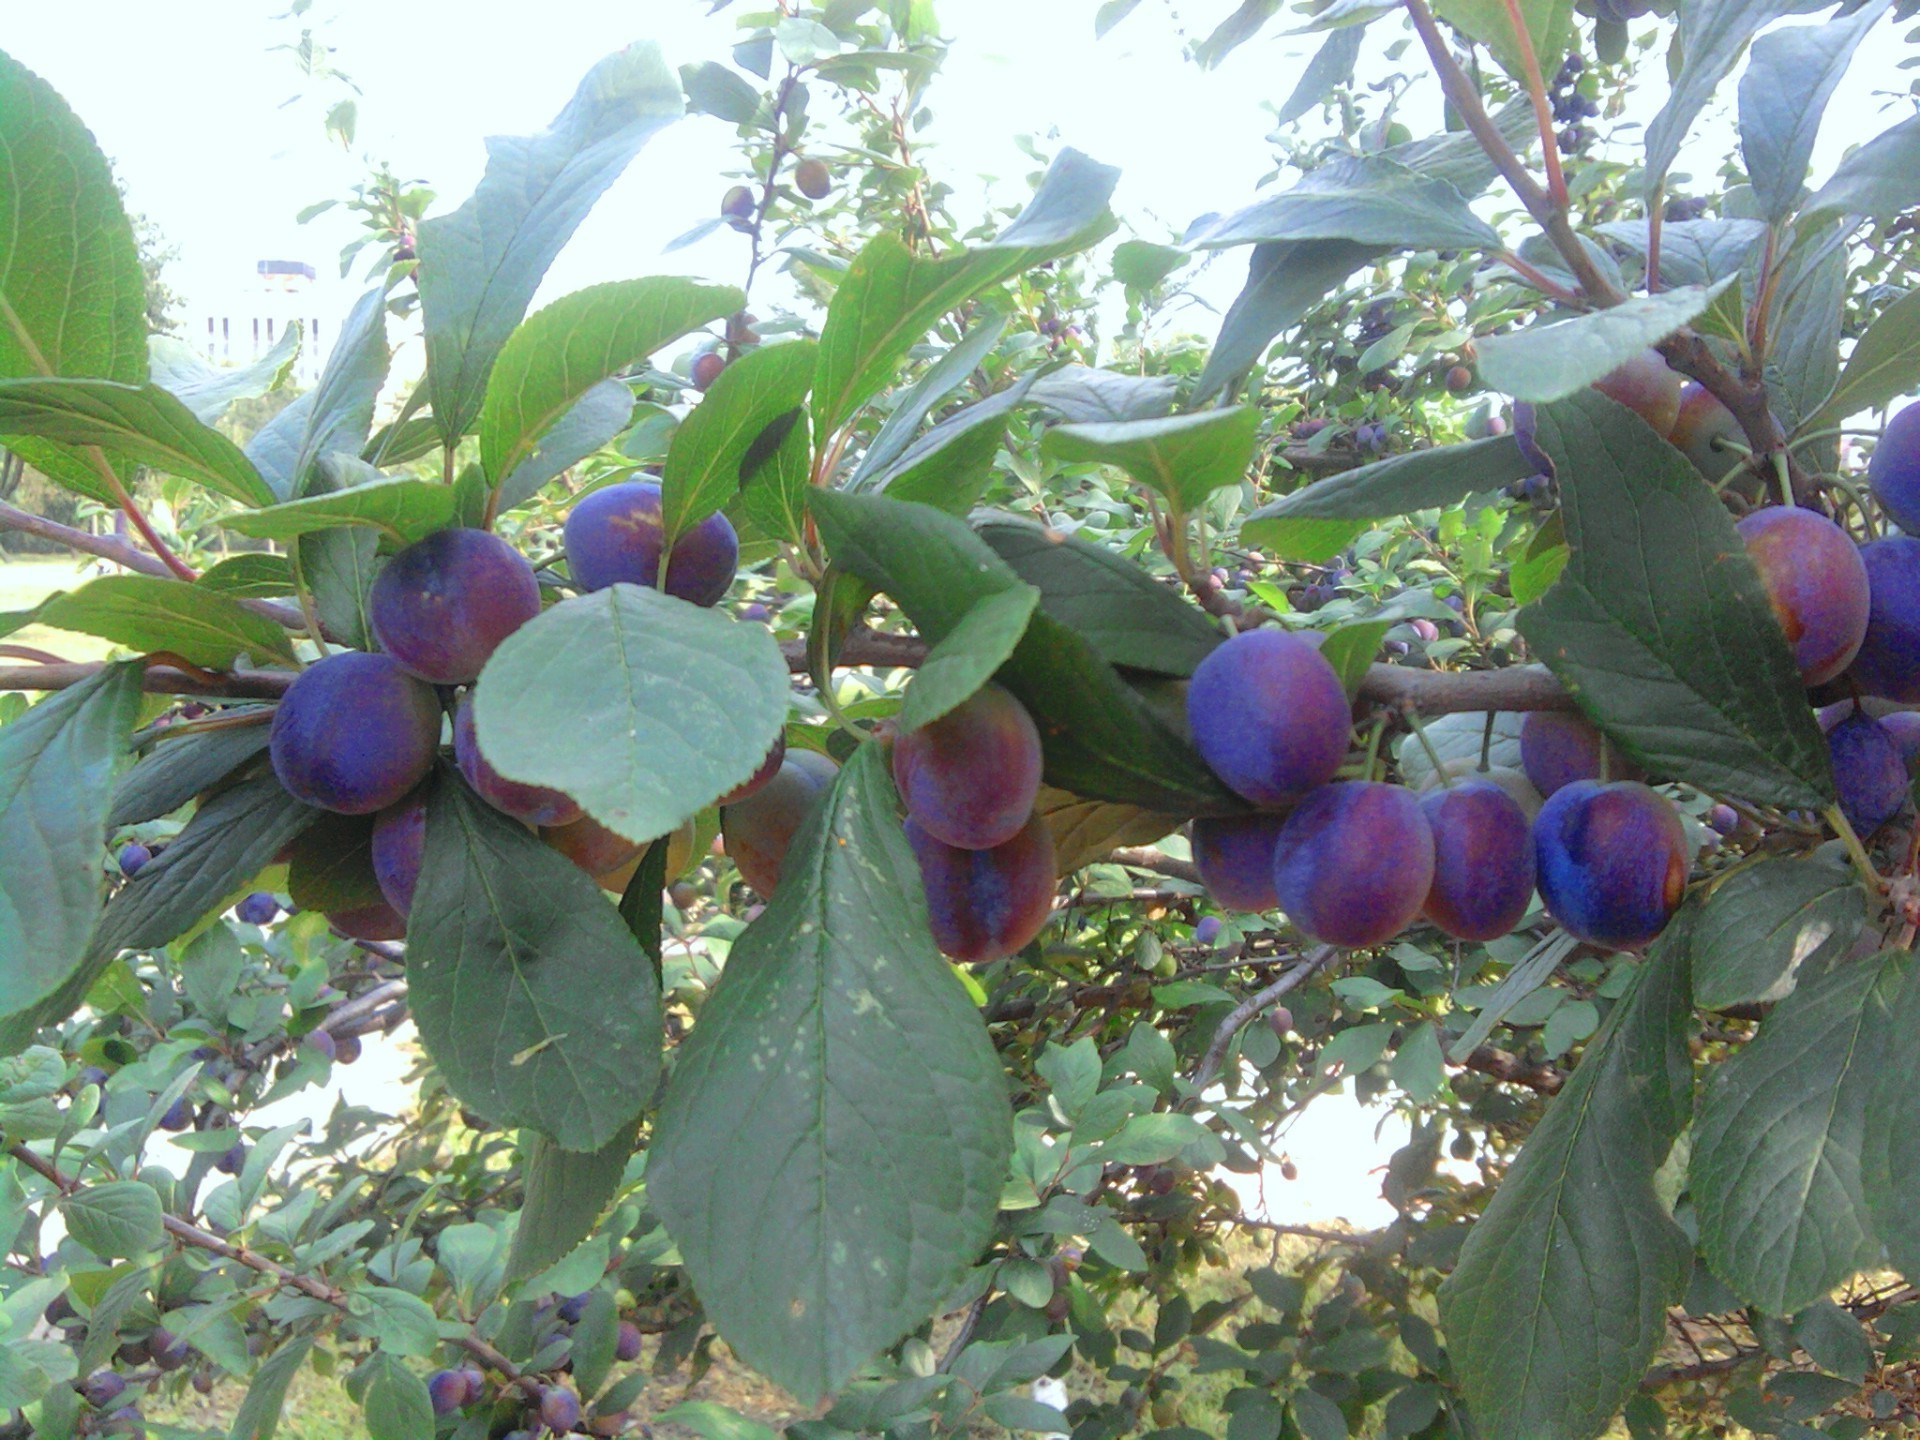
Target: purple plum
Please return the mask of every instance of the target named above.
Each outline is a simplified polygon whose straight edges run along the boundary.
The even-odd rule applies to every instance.
[[[962,849],[937,840],[910,817],[904,828],[921,871],[933,936],[943,954],[967,963],[981,963],[1016,953],[1041,932],[1050,916],[1057,883],[1053,840],[1043,821],[1035,815],[1011,839],[992,849]]]
[[[1023,705],[1003,687],[990,683],[944,715],[894,740],[891,771],[905,809],[928,834],[945,843],[962,849],[985,850],[1005,843],[1022,830],[1033,812],[1041,780],[1042,754],[1038,729]]]
[[[523,822],[538,826],[562,826],[581,818],[585,811],[572,797],[552,788],[509,780],[498,773],[479,750],[473,715],[473,691],[469,691],[460,701],[454,714],[453,732],[457,767],[471,789],[491,806]]]
[[[1869,483],[1875,498],[1884,512],[1904,531],[1910,534],[1920,533],[1920,403],[1907,406],[1891,417],[1883,431],[1869,462]]]
[[[1808,509],[1782,506],[1760,509],[1743,518],[1736,527],[1756,567],[1805,685],[1815,686],[1837,677],[1853,662],[1867,631],[1869,608],[1868,572],[1852,539],[1833,521]]]
[[[1216,648],[1197,666],[1188,691],[1187,712],[1195,746],[1204,760],[1228,787],[1258,805],[1280,805],[1330,780],[1346,756],[1351,726],[1351,709],[1338,675],[1313,643],[1295,634],[1268,629],[1244,632]]]
[[[1230,910],[1257,912],[1273,910],[1279,905],[1273,882],[1274,854],[1285,816],[1268,812],[1244,816],[1194,819],[1189,832],[1193,858],[1203,884],[1216,903]]]
[[[630,481],[594,491],[574,506],[565,523],[563,537],[572,578],[583,591],[596,591],[619,582],[652,588],[656,585],[664,540],[660,485],[644,481]],[[724,515],[715,513],[678,538],[668,559],[666,593],[701,606],[711,606],[724,596],[733,581],[738,563],[738,536]]]
[[[1866,633],[1849,673],[1863,692],[1905,704],[1920,702],[1920,539],[1894,535],[1864,545],[1860,552],[1869,580],[1869,617]]]
[[[436,692],[385,655],[340,650],[310,666],[295,679],[279,703],[270,731],[271,764],[282,785],[297,799],[320,808],[348,814],[370,814],[398,801],[423,780],[432,766],[441,731],[441,710]]]
[[[1537,881],[1546,909],[1568,932],[1581,940],[1618,949],[1634,949],[1658,937],[1684,897],[1689,871],[1689,849],[1677,810],[1662,796],[1640,783],[1627,781],[1605,784],[1579,779],[1559,789],[1544,805],[1534,827]]]
[[[1489,779],[1470,779],[1425,793],[1420,803],[1432,831],[1435,854],[1434,879],[1423,908],[1425,916],[1447,934],[1464,940],[1485,941],[1510,933],[1527,911],[1534,889],[1534,859],[1531,824],[1527,813],[1508,791]]]
[[[1403,930],[1420,912],[1432,888],[1435,870],[1435,838],[1417,797],[1402,787],[1369,780],[1330,784],[1307,795],[1288,818],[1278,837],[1273,884],[1282,909],[1302,931],[1322,942],[1355,949],[1381,944]]]
[[[504,541],[484,530],[458,528],[440,531],[398,552],[379,573],[368,595],[370,625],[382,648],[412,674],[435,684],[463,684],[475,679],[498,644],[541,611],[540,590],[530,563]]]

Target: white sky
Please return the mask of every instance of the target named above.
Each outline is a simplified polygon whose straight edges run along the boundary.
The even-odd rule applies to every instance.
[[[365,168],[322,138],[318,101],[281,108],[301,83],[290,57],[267,49],[296,37],[299,24],[274,18],[278,0],[194,0],[190,5],[114,0],[29,5],[18,0],[0,10],[0,45],[58,87],[116,161],[132,198],[183,252],[170,277],[196,315],[249,287],[258,258],[307,259],[328,279],[352,224],[340,211],[302,228],[292,218],[305,204],[345,193]],[[1263,103],[1283,100],[1320,37],[1264,34],[1209,73],[1179,60],[1179,37],[1165,0],[1149,0],[1102,42],[1092,39],[1093,0],[940,0],[939,15],[956,44],[930,100],[937,117],[930,162],[960,193],[954,213],[969,219],[974,200],[1020,200],[1029,163],[1012,141],[1021,132],[1076,146],[1124,170],[1115,206],[1140,234],[1164,240],[1200,213],[1243,205],[1272,165]],[[309,17],[363,90],[356,150],[430,183],[448,208],[462,200],[482,172],[482,136],[544,127],[595,59],[639,37],[659,40],[672,63],[724,57],[735,33],[732,10],[708,17],[704,0],[547,0],[536,6],[492,0],[318,0]],[[665,272],[736,281],[744,265],[745,239],[729,231],[664,257],[664,243],[712,213],[724,185],[732,127],[695,116],[655,138],[581,229],[550,275],[541,300],[602,280]],[[1888,101],[1907,86],[1896,62],[1907,52],[1887,26],[1868,41],[1824,128],[1814,174],[1821,177],[1842,151],[1910,113]],[[1725,116],[1704,126],[1683,162],[1708,173],[1732,142]],[[1215,265],[1204,292],[1224,305],[1244,277],[1244,253],[1231,251]],[[1236,0],[1184,0],[1184,22],[1203,35]],[[1437,128],[1437,98],[1424,93],[1404,113],[1416,130]],[[323,320],[343,312],[350,291],[314,297]],[[1386,70],[1380,40],[1363,55],[1361,78]]]

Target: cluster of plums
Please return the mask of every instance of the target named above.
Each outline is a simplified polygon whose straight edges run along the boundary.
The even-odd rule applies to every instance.
[[[537,1434],[565,1435],[575,1432],[581,1425],[582,1409],[578,1394],[565,1383],[550,1383],[531,1394],[532,1412],[525,1417],[524,1427],[507,1432],[501,1440],[530,1440]],[[490,1392],[485,1373],[469,1365],[432,1371],[425,1385],[434,1415],[445,1418],[489,1401]],[[553,1297],[540,1307],[537,1321],[547,1338],[567,1337],[585,1314],[589,1296],[581,1295],[564,1300]],[[626,1364],[639,1359],[644,1341],[640,1329],[630,1321],[621,1321],[615,1337],[615,1359]],[[601,1417],[588,1424],[593,1433],[612,1433],[616,1426],[624,1428],[624,1417]]]
[[[1355,948],[1382,944],[1422,916],[1450,936],[1485,941],[1510,932],[1526,914],[1537,886],[1548,911],[1569,932],[1589,942],[1626,948],[1658,936],[1683,896],[1690,860],[1679,816],[1667,799],[1633,779],[1605,780],[1606,753],[1599,733],[1576,716],[1531,716],[1522,737],[1527,777],[1443,774],[1425,795],[1387,782],[1335,779],[1347,757],[1352,713],[1338,676],[1311,639],[1263,629],[1244,633],[1214,650],[1196,670],[1187,701],[1195,747],[1223,782],[1262,809],[1244,816],[1197,819],[1190,830],[1194,860],[1209,891],[1227,909],[1283,911],[1304,932],[1320,941]],[[1528,801],[1546,795],[1536,818]]]

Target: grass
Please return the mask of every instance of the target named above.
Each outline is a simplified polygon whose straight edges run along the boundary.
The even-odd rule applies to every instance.
[[[0,556],[0,613],[30,609],[58,590],[76,588],[96,575],[99,562],[38,555],[18,557]],[[103,659],[115,648],[109,641],[31,624],[4,637],[4,643],[29,647],[79,661]]]

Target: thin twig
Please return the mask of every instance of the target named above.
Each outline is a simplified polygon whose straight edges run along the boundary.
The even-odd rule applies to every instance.
[[[1335,946],[1325,945],[1318,948],[1278,979],[1240,1003],[1220,1022],[1191,1084],[1195,1094],[1203,1093],[1219,1074],[1234,1037],[1263,1012],[1337,959],[1341,952]]]

